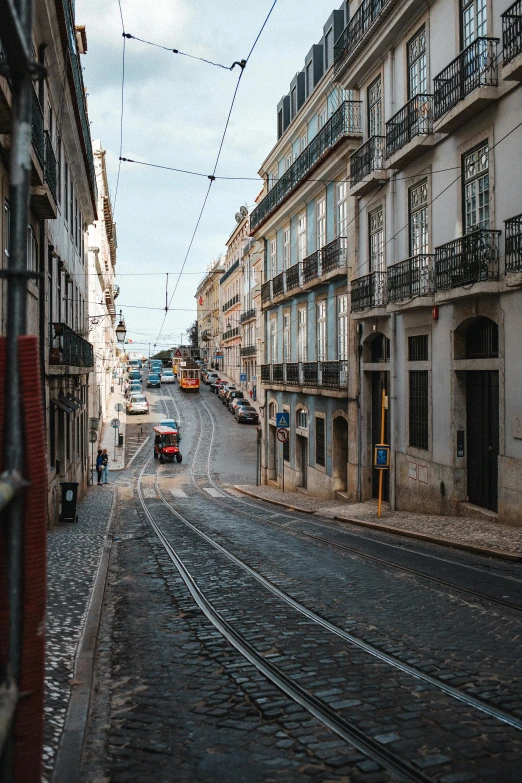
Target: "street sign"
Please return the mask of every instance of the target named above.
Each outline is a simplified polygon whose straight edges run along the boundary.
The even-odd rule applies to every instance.
[[[117,403],[114,407],[114,408],[117,412],[121,412],[122,411],[124,406],[123,405],[122,403]]]
[[[389,445],[385,444],[379,444],[375,446],[374,453],[374,467],[377,469],[385,469],[389,468],[389,463],[390,449]]]
[[[89,437],[89,441],[91,444],[96,442],[97,440],[97,433],[92,431],[91,430]]]
[[[120,424],[119,420],[117,418],[113,418],[111,421],[111,427],[117,429],[119,428]]]
[[[276,413],[276,426],[278,429],[282,428],[289,429],[289,412],[283,412],[281,413]]]
[[[96,431],[98,428],[98,423],[99,425],[98,419],[94,417],[90,417],[89,420],[90,425],[90,429]]]
[[[276,436],[279,442],[284,443],[288,440],[289,434],[289,433],[288,429],[280,428],[277,431]]]
[[[175,351],[174,356],[177,357],[181,357],[183,356],[182,352],[179,348]]]
[[[245,373],[240,373],[240,382],[246,382],[247,378],[247,374]]]

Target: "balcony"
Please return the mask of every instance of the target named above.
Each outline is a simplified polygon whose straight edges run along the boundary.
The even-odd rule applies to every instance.
[[[323,247],[321,253],[321,259],[322,275],[332,277],[331,272],[340,271],[343,275],[347,273],[347,239],[344,237],[339,237]]]
[[[499,277],[499,250],[498,250],[500,231],[483,229],[479,229],[443,245],[435,248],[435,291],[441,291],[469,285],[480,282],[496,281]]]
[[[286,290],[287,292],[296,288],[300,287],[301,283],[301,264],[297,263],[287,269],[285,273],[286,279],[285,281],[286,285]]]
[[[255,356],[257,352],[257,347],[255,346],[245,346],[240,348],[240,355],[246,357],[251,356]]]
[[[385,160],[386,136],[371,136],[359,149],[354,152],[350,158],[350,195],[357,196],[361,196],[376,187],[376,185],[386,179],[386,167]]]
[[[262,284],[261,289],[261,299],[262,305],[264,305],[271,300],[272,296],[272,281],[270,280]]]
[[[211,330],[207,329],[204,329],[202,333],[200,339],[205,342],[206,342],[210,341],[212,336],[211,334]]]
[[[240,264],[240,260],[238,258],[229,268],[223,275],[220,279],[220,286],[223,285],[226,280],[238,269]]]
[[[83,371],[90,371],[94,364],[93,355],[93,345],[84,339],[64,323],[53,323],[54,335],[49,355],[50,374],[70,374],[70,368],[78,367]]]
[[[281,272],[273,278],[272,283],[272,295],[274,299],[284,293],[284,281],[285,273]]]
[[[389,303],[395,303],[419,297],[429,296],[434,290],[433,279],[434,255],[420,254],[388,267],[387,272],[387,294]]]
[[[388,168],[397,168],[408,163],[425,152],[427,147],[433,146],[437,139],[432,135],[433,125],[433,95],[419,94],[414,97],[386,123],[386,155]]]
[[[253,211],[250,217],[250,230],[253,231],[261,226],[289,195],[298,188],[307,177],[344,138],[351,137],[357,137],[361,135],[361,101],[345,101],[341,105],[319,132],[267,194]]]
[[[339,361],[299,362],[293,362],[261,365],[261,381],[267,385],[273,385],[289,387],[307,387],[311,389],[340,391],[347,388],[348,366],[347,360]]]
[[[267,364],[269,365],[261,365],[261,381],[265,383],[266,383],[270,382],[271,378],[271,365]]]
[[[497,49],[498,39],[481,37],[477,39],[459,54],[434,80],[433,115],[435,120],[440,120],[437,124],[437,131],[448,133],[455,130],[477,114],[497,98],[498,69],[497,64]]]
[[[302,267],[303,283],[307,283],[319,277],[320,269],[319,263],[320,259],[320,252],[319,249],[304,259],[302,263]]]
[[[43,167],[45,154],[44,133],[44,121],[43,112],[38,97],[33,87],[32,92],[32,121],[31,136],[32,146],[41,167]]]
[[[244,323],[248,321],[252,320],[256,318],[256,312],[255,308],[252,308],[241,314],[240,319],[240,323]]]
[[[522,272],[522,214],[505,221],[505,272]]]
[[[351,312],[358,312],[373,309],[379,307],[385,307],[387,303],[387,293],[386,272],[382,271],[376,271],[356,279],[351,282]]]
[[[278,384],[280,383],[284,383],[284,364],[272,364],[272,383]]]
[[[222,311],[225,312],[230,309],[240,301],[240,296],[241,295],[237,294],[236,295],[226,302],[222,307]]]
[[[225,340],[231,339],[240,335],[240,330],[239,326],[237,326],[229,329],[223,333],[222,334],[222,339]]]
[[[301,382],[300,362],[293,362],[291,363],[286,363],[285,367],[286,371],[286,384],[298,386]]]
[[[363,0],[363,1],[334,45],[334,69],[336,77],[351,61],[367,41],[377,30],[395,4],[395,0]]]
[[[519,81],[522,80],[522,0],[517,0],[505,13],[501,15],[502,21],[503,61],[503,78],[507,80]]]

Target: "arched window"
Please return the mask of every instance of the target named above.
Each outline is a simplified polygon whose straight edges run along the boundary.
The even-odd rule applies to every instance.
[[[305,408],[299,408],[296,412],[296,428],[306,429],[308,426],[308,414]]]
[[[270,419],[274,419],[276,418],[277,408],[277,404],[274,402],[270,402],[268,410],[269,416]]]
[[[499,354],[499,344],[498,325],[493,321],[486,317],[478,317],[467,329],[465,335],[465,353],[466,359],[475,359],[496,358]]]
[[[38,247],[35,235],[32,227],[28,225],[27,230],[27,269],[32,271],[36,271],[38,266]]]

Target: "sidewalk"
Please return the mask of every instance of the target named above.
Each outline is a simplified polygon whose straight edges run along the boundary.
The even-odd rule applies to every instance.
[[[107,449],[109,457],[109,471],[124,469],[125,465],[126,435],[126,400],[119,385],[115,385],[115,392],[110,396],[107,408],[107,414],[103,422],[101,437],[98,448]],[[120,424],[119,429],[115,430],[111,425],[111,420],[119,416]],[[115,446],[115,431],[116,433],[116,444],[118,439],[118,434],[123,434],[123,447]],[[123,407],[119,414],[115,409],[116,403],[121,403]]]
[[[522,562],[522,528],[490,521],[460,516],[441,516],[402,511],[392,511],[388,508],[383,508],[381,519],[377,515],[377,503],[373,501],[352,504],[315,498],[298,492],[283,492],[275,487],[270,486],[236,485],[235,489],[247,495],[265,500],[290,509],[332,519],[341,522],[352,523],[369,528],[446,546],[478,554],[497,557],[516,562]]]

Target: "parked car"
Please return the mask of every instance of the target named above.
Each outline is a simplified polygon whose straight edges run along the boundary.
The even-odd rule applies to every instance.
[[[148,402],[144,394],[131,394],[127,403],[127,414],[145,413],[149,414],[149,407]]]
[[[210,389],[213,393],[217,394],[221,386],[225,384],[225,381],[222,380],[218,378],[218,379],[211,383],[210,385]]]
[[[140,393],[140,395],[143,391],[141,382],[131,382],[127,391],[126,396],[128,397],[133,393]]]
[[[210,371],[206,373],[205,380],[204,379],[205,384],[209,385],[219,378],[219,377],[218,373]]]
[[[236,390],[236,386],[232,384],[225,384],[225,385],[221,387],[218,393],[218,397],[222,400],[221,401],[225,403],[225,395],[230,392]]]
[[[161,383],[159,375],[152,373],[148,375],[147,382],[147,387],[160,387]]]
[[[130,382],[135,381],[141,381],[141,373],[140,371],[136,369],[132,369],[128,374],[128,378]]]
[[[259,416],[256,409],[253,406],[248,405],[244,406],[237,406],[235,414],[235,417],[238,423],[246,423],[259,424]]]
[[[228,408],[230,408],[231,403],[235,399],[244,399],[244,392],[241,390],[235,390],[233,391],[228,393],[225,401]]]
[[[244,397],[235,397],[230,400],[228,406],[227,406],[230,412],[235,413],[236,408],[239,406],[250,405],[250,400]]]
[[[160,379],[161,383],[175,383],[175,378],[174,374],[172,370],[171,370],[166,369],[161,372]]]

